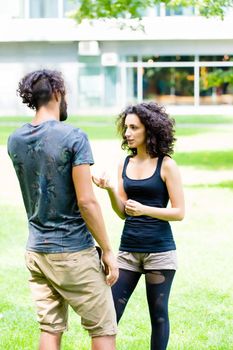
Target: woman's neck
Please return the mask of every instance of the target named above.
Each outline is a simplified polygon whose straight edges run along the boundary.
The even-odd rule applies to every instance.
[[[144,160],[150,158],[151,158],[149,154],[147,153],[146,148],[147,147],[139,147],[138,146],[137,151],[136,157],[140,160]]]

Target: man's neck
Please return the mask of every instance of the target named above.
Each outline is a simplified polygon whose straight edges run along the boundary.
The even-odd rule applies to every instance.
[[[56,120],[59,121],[59,117],[57,111],[52,110],[42,107],[36,112],[36,113],[33,119],[32,120],[31,124],[36,125],[40,124],[44,122],[52,120]]]

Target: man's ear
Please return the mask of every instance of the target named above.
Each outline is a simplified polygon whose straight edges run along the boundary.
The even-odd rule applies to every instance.
[[[61,93],[57,91],[54,91],[54,97],[57,102],[60,101],[61,97]]]

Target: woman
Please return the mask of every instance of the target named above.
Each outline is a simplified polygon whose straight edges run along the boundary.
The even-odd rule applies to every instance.
[[[174,142],[174,121],[170,119],[164,108],[155,103],[151,102],[128,107],[119,117],[117,121],[119,130],[122,136],[122,148],[128,150],[130,154],[119,167],[118,180],[118,193],[114,189],[108,179],[92,177],[94,182],[97,186],[107,190],[114,210],[120,218],[125,219],[118,257],[120,272],[119,280],[112,288],[118,323],[124,311],[126,305],[136,286],[142,274],[145,274],[146,290],[151,322],[151,350],[164,350],[167,346],[169,335],[168,300],[173,278],[177,269],[176,248],[169,222],[182,220],[184,216],[184,199],[180,175],[176,163],[170,156],[173,152]],[[170,199],[170,207],[166,206]]]

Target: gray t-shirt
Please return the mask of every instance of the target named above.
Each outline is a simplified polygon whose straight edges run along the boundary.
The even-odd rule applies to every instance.
[[[78,208],[75,190],[72,179],[72,167],[84,164],[93,164],[93,158],[89,142],[85,133],[79,129],[62,123],[55,120],[50,120],[36,126],[27,123],[13,133],[8,140],[8,152],[14,166],[20,185],[25,207],[27,213],[29,226],[29,236],[27,244],[27,249],[31,251],[50,253],[79,251],[90,247],[94,245],[94,241],[92,236],[88,230]]]

